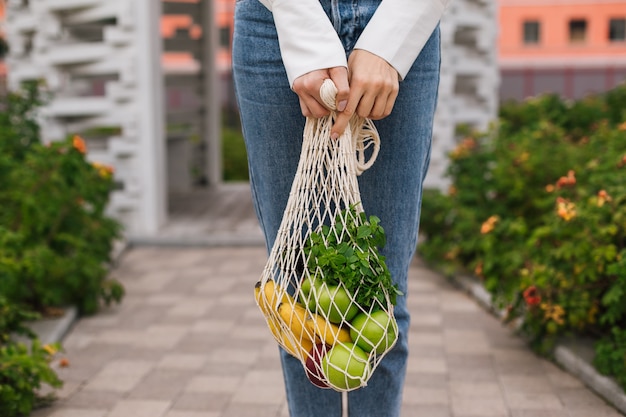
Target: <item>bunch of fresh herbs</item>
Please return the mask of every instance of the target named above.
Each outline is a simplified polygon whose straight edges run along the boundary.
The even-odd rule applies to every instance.
[[[362,308],[367,309],[374,304],[385,305],[388,296],[391,303],[395,305],[397,296],[402,294],[392,281],[390,273],[385,262],[385,257],[379,254],[379,250],[385,245],[386,239],[384,230],[378,217],[374,216],[367,217],[364,212],[357,212],[354,205],[339,212],[336,217],[332,226],[323,225],[319,231],[310,234],[308,243],[305,247],[305,254],[308,261],[308,268],[311,274],[320,278],[329,285],[337,285],[342,282],[348,292],[355,295],[356,301]]]

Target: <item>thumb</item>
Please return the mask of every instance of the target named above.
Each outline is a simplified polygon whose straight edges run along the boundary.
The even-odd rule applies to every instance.
[[[345,109],[349,95],[349,85],[347,67],[334,67],[329,70],[329,74],[330,78],[333,82],[337,88],[336,103],[337,112],[341,112]]]

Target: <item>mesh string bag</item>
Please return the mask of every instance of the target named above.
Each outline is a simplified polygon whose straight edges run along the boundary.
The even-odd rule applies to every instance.
[[[357,177],[374,163],[380,146],[379,136],[371,120],[353,116],[343,135],[336,140],[331,139],[330,132],[336,114],[334,108],[336,89],[331,80],[325,80],[320,92],[331,114],[320,119],[306,118],[301,155],[281,224],[261,278],[255,287],[255,298],[276,341],[289,353],[300,360],[311,383],[321,388],[329,388],[342,392],[365,386],[381,360],[397,341],[398,329],[392,310],[399,292],[393,284],[384,257],[378,253],[385,243],[384,230],[376,216],[367,217],[362,206]]]

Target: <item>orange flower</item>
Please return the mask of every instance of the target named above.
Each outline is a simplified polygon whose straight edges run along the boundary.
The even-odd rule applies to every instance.
[[[557,215],[562,218],[566,221],[570,221],[572,219],[576,216],[576,208],[574,203],[560,197],[557,200]]]
[[[80,153],[85,154],[87,150],[85,142],[82,137],[78,135],[74,135],[73,138],[73,147],[80,152]]]
[[[575,172],[573,170],[569,170],[567,176],[564,176],[560,177],[556,184],[556,188],[561,188],[567,186],[572,186],[576,184]]]
[[[483,264],[481,260],[476,266],[474,270],[474,274],[479,277],[482,277],[483,275]]]
[[[481,226],[480,230],[481,234],[487,234],[494,230],[496,224],[499,220],[498,216],[492,215],[494,216],[489,217]]]
[[[622,131],[626,131],[626,121],[624,122],[619,125],[618,126],[618,130]]]
[[[537,288],[534,285],[529,287],[523,292],[523,296],[525,301],[529,306],[533,307],[539,305],[541,302],[541,297],[538,292]]]
[[[555,188],[555,186],[551,184],[547,184],[545,188],[546,192],[550,193],[554,192]]]
[[[610,195],[604,190],[600,190],[597,195],[598,199],[597,202],[597,207],[601,207],[607,202],[613,201]]]
[[[471,150],[475,148],[477,144],[476,140],[471,137],[467,137],[462,140],[454,150],[450,154],[451,159],[456,159],[468,156]]]

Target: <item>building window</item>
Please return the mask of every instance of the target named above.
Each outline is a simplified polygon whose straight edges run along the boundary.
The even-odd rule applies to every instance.
[[[524,21],[523,26],[523,40],[524,44],[538,44],[540,40],[540,23],[537,21]]]
[[[223,26],[219,28],[219,46],[225,48],[230,48],[230,36],[231,30],[230,26]]]
[[[609,40],[612,42],[626,41],[626,18],[614,18],[610,19],[609,26]]]
[[[584,42],[586,39],[587,25],[587,21],[584,19],[574,19],[569,21],[569,32],[570,42],[577,43]]]

